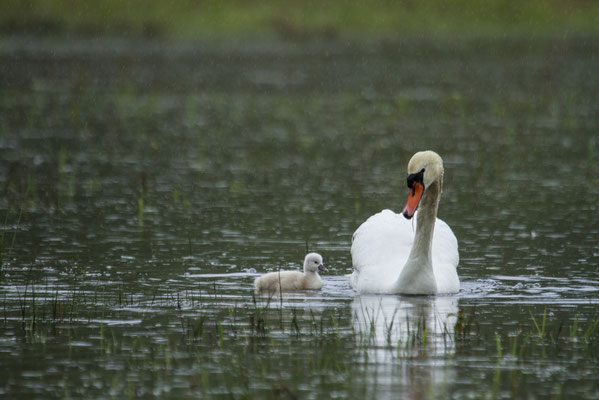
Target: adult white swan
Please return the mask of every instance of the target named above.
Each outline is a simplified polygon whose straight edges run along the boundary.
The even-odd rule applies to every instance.
[[[444,169],[441,157],[432,150],[415,153],[408,164],[407,184],[409,189],[408,200],[402,212],[403,217],[390,210],[384,210],[368,218],[354,233],[351,248],[351,252],[354,271],[350,276],[350,284],[357,291],[367,293],[435,294],[458,293],[460,285],[456,269],[459,261],[457,240],[450,227],[443,221],[436,217],[442,190]],[[415,228],[410,219],[417,214]]]

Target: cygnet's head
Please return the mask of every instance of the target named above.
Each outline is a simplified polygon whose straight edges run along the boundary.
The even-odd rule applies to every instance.
[[[405,218],[410,219],[412,218],[426,189],[436,181],[443,179],[444,170],[443,166],[443,162],[440,156],[436,152],[428,150],[415,153],[410,160],[408,164],[408,170],[407,183],[409,190],[408,200],[402,212]]]
[[[304,272],[316,272],[320,271],[325,272],[327,271],[324,266],[323,259],[321,255],[317,253],[310,253],[306,255],[304,262]]]

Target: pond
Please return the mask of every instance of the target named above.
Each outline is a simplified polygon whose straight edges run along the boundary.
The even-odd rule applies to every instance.
[[[1,281],[0,350],[4,372],[0,377],[0,395],[13,398],[413,398],[599,398],[599,214],[599,57],[599,40],[586,37],[543,39],[421,39],[288,43],[273,41],[207,43],[6,37],[0,43],[0,87]],[[400,212],[406,197],[406,165],[413,152],[432,148],[445,159],[445,185],[438,215],[451,226],[459,241],[461,292],[450,296],[361,295],[352,290],[345,275],[352,271],[350,248],[352,233],[367,217],[387,207]],[[328,267],[322,291],[255,297],[251,283],[260,272],[299,268],[307,251],[321,252]]]

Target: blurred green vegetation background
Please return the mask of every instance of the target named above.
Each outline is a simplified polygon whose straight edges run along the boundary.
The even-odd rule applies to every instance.
[[[103,35],[184,38],[212,38],[277,36],[296,39],[331,38],[343,36],[445,35],[449,34],[471,36],[592,34],[599,31],[599,0],[373,0],[369,1],[347,0],[304,0],[300,1],[268,0],[170,0],[1,0],[0,5],[0,34],[68,35]]]

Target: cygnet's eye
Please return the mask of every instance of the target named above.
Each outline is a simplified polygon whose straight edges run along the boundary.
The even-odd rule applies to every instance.
[[[318,261],[315,260],[314,263],[317,264],[318,264]]]

